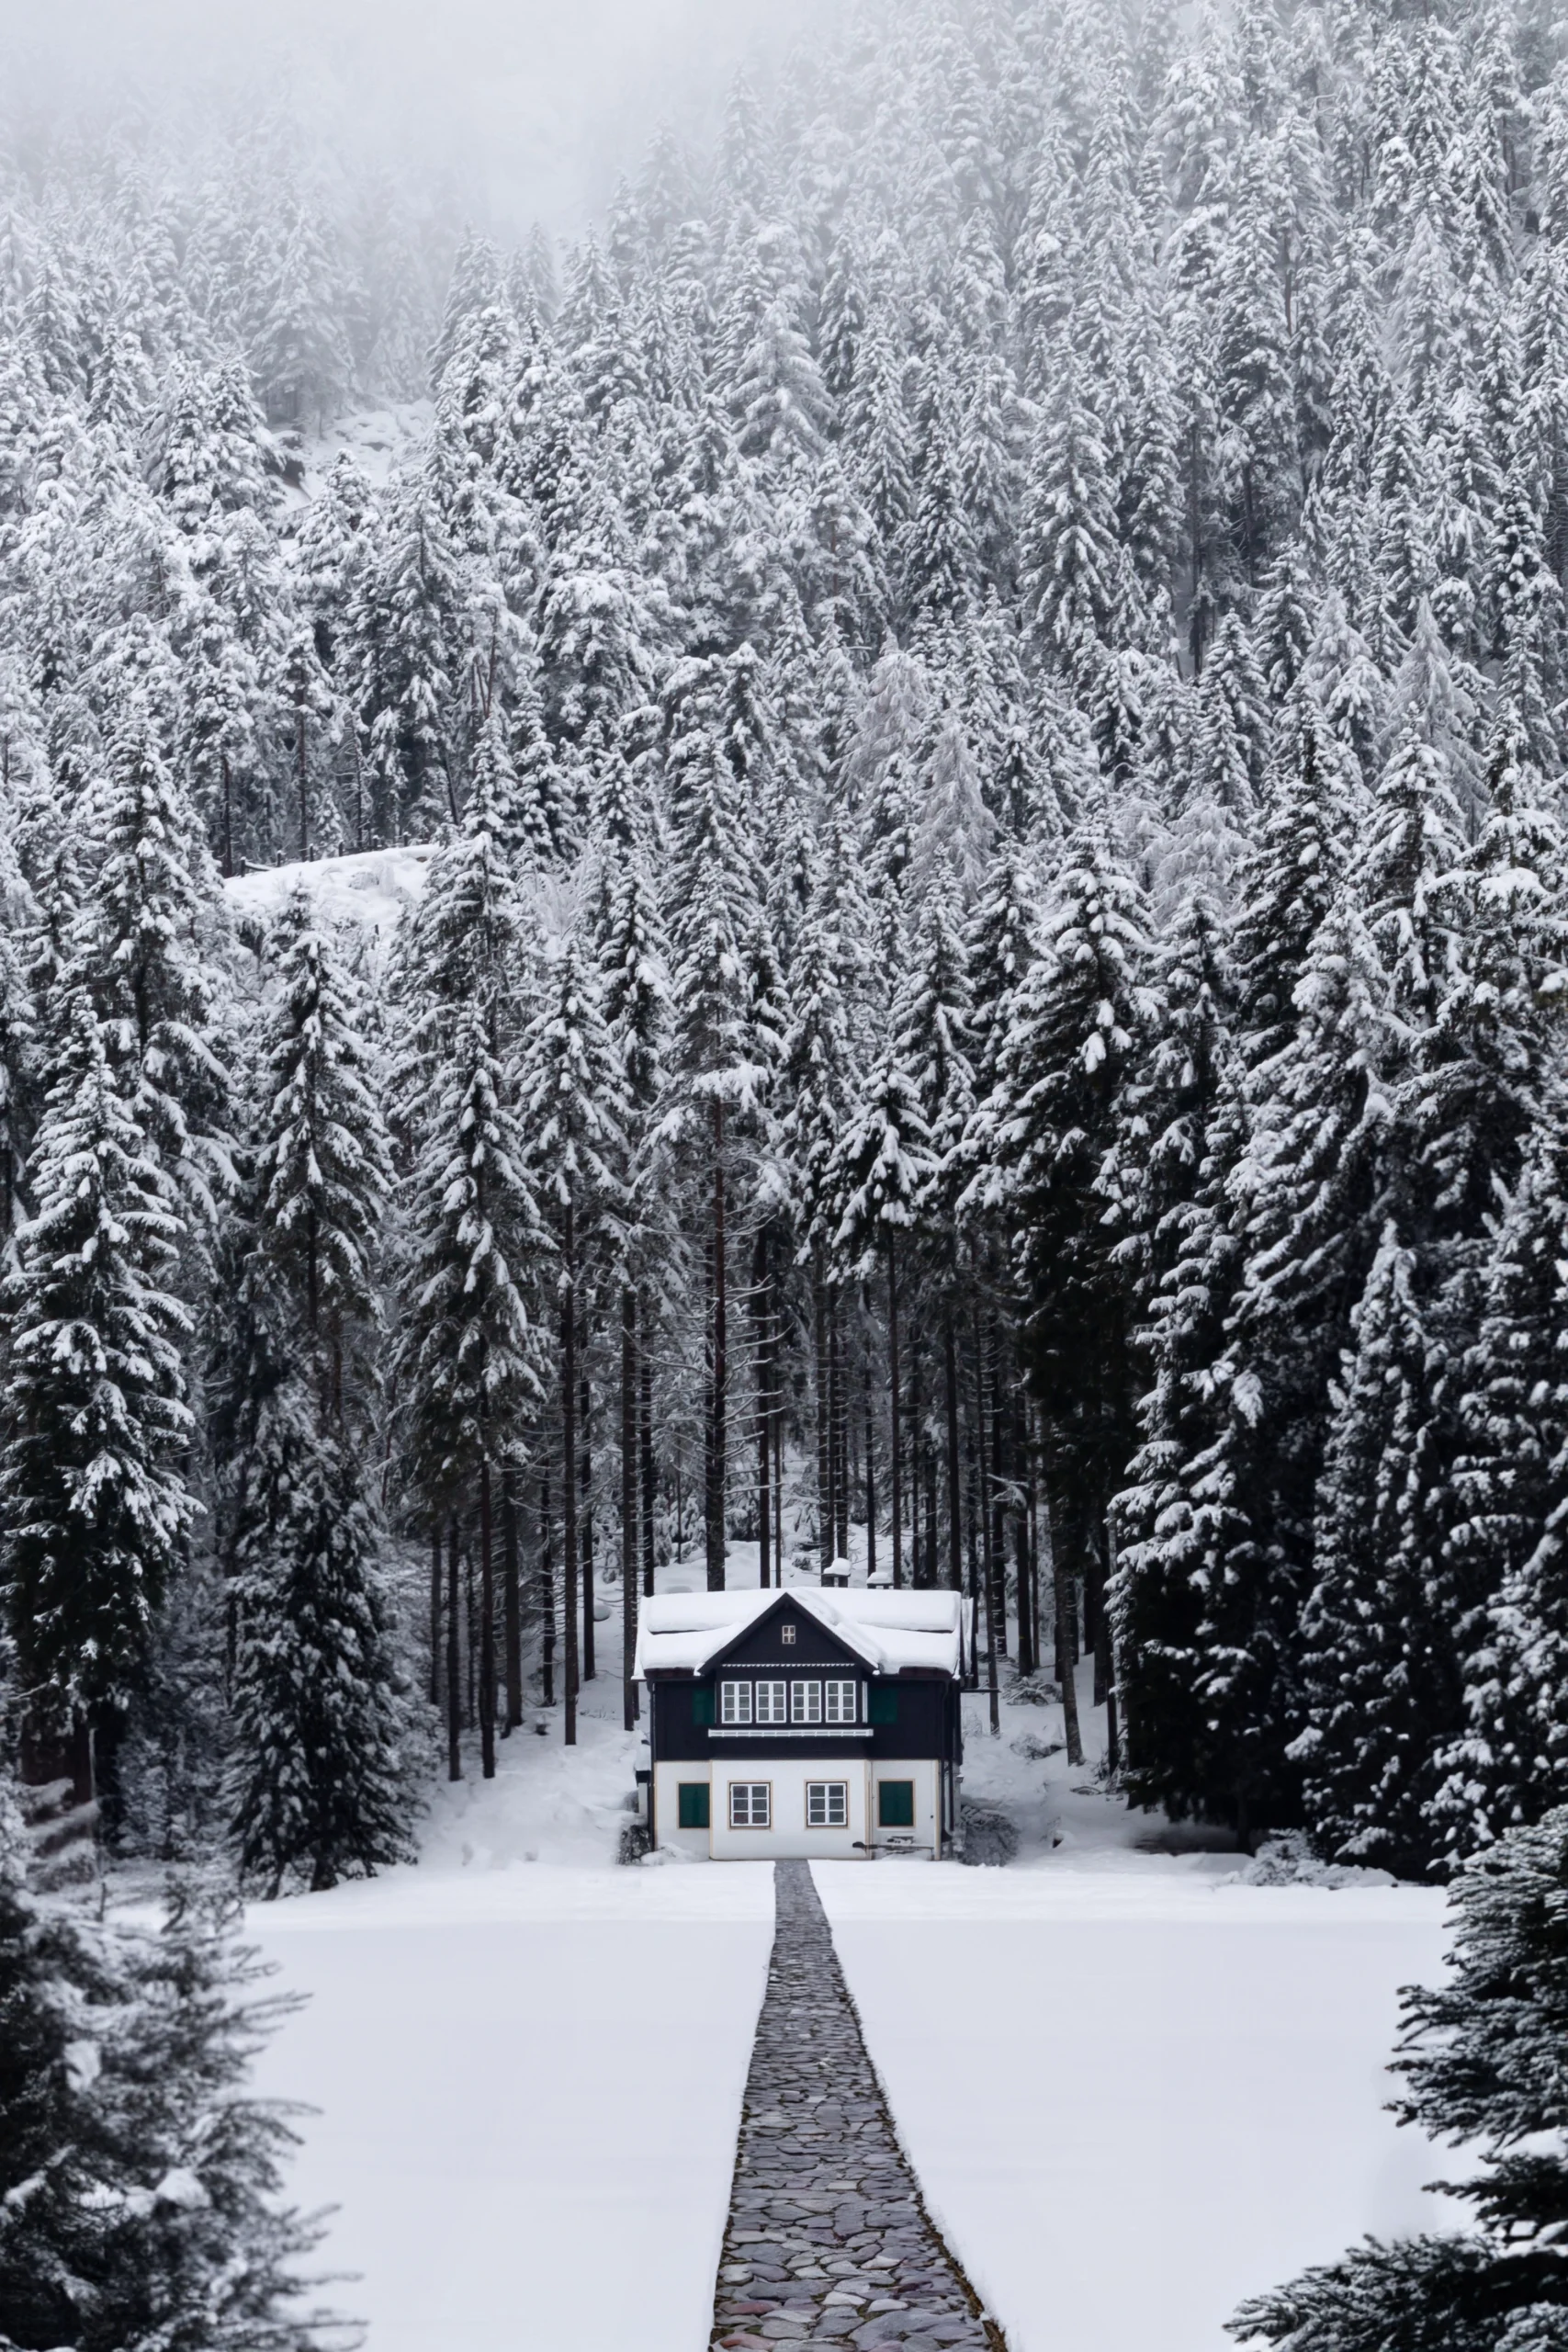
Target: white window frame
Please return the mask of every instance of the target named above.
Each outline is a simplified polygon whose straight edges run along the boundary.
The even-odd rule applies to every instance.
[[[796,1640],[796,1628],[795,1624],[786,1623],[780,1627],[781,1645],[795,1646]]]
[[[733,1781],[729,1783],[728,1809],[728,1825],[731,1829],[770,1829],[772,1826],[772,1781]],[[737,1818],[737,1799],[743,1792],[747,1801],[747,1818],[743,1820]],[[754,1817],[754,1803],[760,1792],[761,1796],[762,1816],[760,1820]]]
[[[723,1725],[750,1725],[753,1719],[752,1686],[750,1681],[725,1680],[720,1683],[720,1721]]]
[[[806,1785],[806,1824],[808,1828],[846,1828],[849,1825],[849,1792],[847,1781],[808,1781]],[[813,1818],[813,1799],[820,1799],[821,1818]],[[835,1798],[837,1802],[839,1818],[833,1818]]]
[[[855,1679],[848,1678],[829,1678],[824,1681],[823,1691],[824,1722],[832,1724],[855,1724],[858,1721],[858,1685]]]
[[[763,1679],[755,1684],[754,1720],[757,1724],[784,1724],[788,1720],[788,1685],[784,1680]]]
[[[823,1702],[821,1679],[802,1679],[793,1680],[790,1687],[790,1721],[796,1724],[820,1724],[824,1720],[822,1709]]]

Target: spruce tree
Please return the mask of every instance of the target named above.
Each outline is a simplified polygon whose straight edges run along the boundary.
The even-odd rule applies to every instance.
[[[1562,1917],[1568,1878],[1568,1813],[1559,1808],[1532,1828],[1513,1830],[1463,1869],[1454,1883],[1449,1980],[1437,1990],[1407,1986],[1401,1996],[1404,2032],[1393,2070],[1404,2079],[1393,2109],[1400,2120],[1481,2155],[1481,2167],[1443,2191],[1474,2208],[1480,2227],[1472,2233],[1366,2242],[1357,2250],[1247,2304],[1228,2325],[1238,2339],[1287,2346],[1294,2352],[1555,2352],[1568,2341],[1568,2270],[1558,2240],[1568,2188],[1558,2127],[1568,2054]]]
[[[258,1052],[258,1097],[243,1216],[243,1298],[230,1410],[234,1723],[225,1795],[241,1875],[274,1896],[297,1879],[315,1891],[408,1855],[412,1729],[367,1461],[375,1434],[376,1256],[390,1186],[389,1153],[358,1006],[336,951],[302,890],[287,906],[274,936],[275,980]]]
[[[118,1725],[144,1670],[150,1631],[187,1540],[196,1507],[184,1476],[192,1429],[181,1358],[192,1327],[172,1286],[182,1229],[172,1182],[151,1148],[115,1067],[87,991],[72,981],[59,985],[45,1017],[46,1053],[54,1073],[33,1150],[34,1212],[23,1227],[6,1298],[12,1321],[7,1440],[0,1470],[5,1503],[6,1618],[19,1679],[39,1731],[58,1738],[90,1724],[101,1771],[108,1769]]]

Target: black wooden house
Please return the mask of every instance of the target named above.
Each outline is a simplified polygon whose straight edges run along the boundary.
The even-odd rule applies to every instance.
[[[716,1859],[869,1859],[881,1849],[949,1851],[957,1821],[962,1745],[963,1601],[953,1592],[800,1589],[659,1596],[642,1603],[636,1672],[647,1690],[651,1771],[648,1790],[651,1842]]]

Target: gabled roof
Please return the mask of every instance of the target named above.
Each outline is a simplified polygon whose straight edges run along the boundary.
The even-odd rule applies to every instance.
[[[764,1615],[786,1603],[795,1605],[859,1657],[873,1673],[892,1674],[907,1669],[959,1675],[963,1665],[962,1596],[950,1590],[793,1588],[775,1589],[660,1595],[641,1601],[635,1674],[641,1680],[651,1670],[699,1674]]]

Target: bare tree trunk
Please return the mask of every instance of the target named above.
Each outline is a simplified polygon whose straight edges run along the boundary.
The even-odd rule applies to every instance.
[[[727,1461],[728,1395],[727,1266],[724,1111],[722,1102],[714,1102],[714,1138],[712,1266],[713,1301],[710,1423],[708,1432],[705,1487],[705,1544],[707,1589],[724,1590],[726,1583],[728,1464]]]
[[[656,1485],[653,1438],[652,1365],[647,1343],[647,1324],[644,1317],[639,1344],[640,1430],[639,1434],[642,1495],[642,1563],[644,1597],[652,1598],[655,1591],[655,1518]]]
[[[876,1572],[876,1505],[874,1443],[874,1423],[871,1366],[868,1360],[866,1366],[863,1399],[864,1414],[864,1495],[866,1534],[866,1562],[868,1581],[874,1578]]]
[[[767,1589],[771,1581],[771,1531],[770,1429],[772,1352],[768,1251],[764,1232],[758,1231],[753,1256],[753,1308],[758,1499],[759,1588]]]
[[[1112,1776],[1120,1770],[1120,1739],[1110,1589],[1115,1567],[1114,1531],[1108,1516],[1104,1531],[1107,1575],[1100,1623],[1100,1652],[1097,1656],[1097,1680],[1103,1672],[1104,1696],[1107,1722],[1107,1768]]]
[[[225,877],[231,877],[233,873],[232,808],[232,787],[231,763],[228,756],[225,752],[221,757],[221,767],[223,814],[223,848],[222,873]]]
[[[911,1584],[922,1589],[935,1580],[930,1572],[922,1544],[921,1514],[921,1433],[924,1403],[922,1391],[920,1350],[918,1341],[910,1345],[909,1393],[908,1420],[909,1435],[910,1510],[910,1558]]]
[[[887,1240],[888,1338],[889,1345],[890,1487],[892,1582],[897,1589],[903,1582],[900,1394],[900,1371],[896,1250],[893,1229],[889,1227]]]
[[[592,1392],[586,1371],[580,1383],[581,1450],[581,1506],[580,1510],[582,1601],[581,1679],[584,1683],[596,1678],[594,1645],[594,1580],[592,1448]],[[582,1334],[582,1348],[586,1355],[588,1340],[586,1326]]]
[[[542,1703],[547,1709],[555,1705],[555,1656],[556,1650],[553,1532],[548,1469],[541,1472],[539,1510],[539,1594],[543,1625],[542,1672]]]
[[[977,1317],[975,1333],[976,1353],[975,1371],[978,1457],[979,1510],[984,1582],[984,1614],[989,1725],[993,1737],[999,1735],[999,1703],[998,1684],[992,1514],[989,1506],[990,1477],[987,1449],[986,1361]]]
[[[523,1716],[523,1675],[518,1517],[515,1469],[509,1464],[502,1470],[502,1568],[506,1702],[504,1736],[521,1724]]]
[[[775,1524],[775,1555],[774,1570],[775,1585],[781,1588],[784,1584],[784,1411],[781,1395],[776,1393],[773,1419],[774,1519]]]
[[[832,1405],[830,1423],[834,1536],[833,1541],[834,1557],[844,1560],[848,1555],[849,1498],[849,1419],[848,1379],[842,1328],[842,1294],[840,1285],[833,1285],[829,1300],[830,1384]]]
[[[815,1255],[813,1289],[818,1497],[818,1570],[825,1571],[831,1558],[833,1517],[831,1488],[831,1410],[827,1332],[826,1284],[820,1250]]]
[[[1046,1504],[1045,1532],[1050,1545],[1055,1631],[1057,1670],[1063,1696],[1064,1733],[1069,1767],[1080,1767],[1084,1761],[1076,1686],[1076,1634],[1073,1582],[1066,1569],[1063,1546],[1057,1542],[1050,1479],[1043,1480]]]
[[[943,1317],[943,1359],[947,1483],[949,1512],[949,1584],[955,1591],[963,1590],[963,1513],[959,1433],[959,1396],[956,1341],[950,1307]]]
[[[576,1745],[580,1667],[578,1618],[577,1435],[577,1313],[575,1289],[575,1229],[573,1206],[569,1203],[564,1218],[563,1282],[560,1318],[562,1424],[562,1496],[565,1745]]]
[[[455,1515],[448,1523],[447,1567],[446,1702],[448,1768],[449,1781],[461,1780],[461,1702],[459,1543],[457,1522]]]
[[[998,1656],[1005,1659],[1009,1653],[1006,1577],[1006,1515],[1003,1489],[1010,1469],[1006,1448],[1007,1423],[1001,1397],[995,1324],[987,1319],[982,1342],[990,1369],[989,1379],[991,1415],[991,1557],[995,1589],[994,1602]]]
[[[637,1322],[636,1292],[627,1284],[622,1292],[620,1481],[623,1640],[624,1729],[633,1730],[638,1719],[638,1690],[634,1675],[637,1624],[637,1400],[636,1385]]]
[[[480,1593],[480,1648],[479,1709],[481,1743],[481,1773],[486,1780],[495,1777],[496,1764],[495,1722],[497,1680],[494,1634],[495,1620],[491,1518],[491,1468],[487,1455],[481,1457],[479,1475]]]
[[[430,1661],[430,1696],[433,1706],[440,1705],[442,1682],[442,1540],[439,1521],[432,1524],[429,1600]]]

